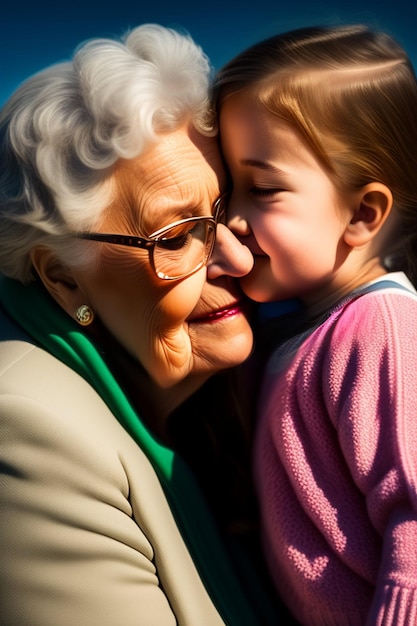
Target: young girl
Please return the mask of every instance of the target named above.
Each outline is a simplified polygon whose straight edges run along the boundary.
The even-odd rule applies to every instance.
[[[232,181],[229,209],[229,226],[254,253],[254,270],[240,281],[245,293],[256,302],[269,302],[296,298],[303,306],[307,323],[300,331],[275,347],[266,368],[258,409],[254,469],[261,510],[265,554],[276,586],[297,619],[306,626],[417,625],[417,297],[412,284],[417,278],[417,84],[412,65],[403,49],[388,36],[360,26],[331,28],[309,28],[271,38],[242,53],[219,72],[215,84],[221,140]]]

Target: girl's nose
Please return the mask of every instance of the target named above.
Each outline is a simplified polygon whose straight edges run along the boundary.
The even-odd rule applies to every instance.
[[[224,224],[220,223],[217,226],[216,241],[212,255],[207,266],[207,277],[212,280],[220,276],[225,275],[236,277],[242,277],[250,272],[254,263],[254,259],[248,247],[242,244],[235,236]]]
[[[230,211],[228,211],[227,218],[227,225],[230,230],[239,237],[246,237],[251,234],[251,230],[247,221],[242,215],[234,214]]]

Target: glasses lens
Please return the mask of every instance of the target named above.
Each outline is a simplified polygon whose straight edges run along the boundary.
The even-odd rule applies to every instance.
[[[213,224],[207,221],[197,220],[178,224],[165,231],[155,242],[153,254],[153,261],[157,275],[163,279],[175,279],[189,275],[204,265],[207,261],[213,245],[215,228]]]

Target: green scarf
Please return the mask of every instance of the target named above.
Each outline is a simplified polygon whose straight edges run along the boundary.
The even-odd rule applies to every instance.
[[[179,528],[208,592],[228,626],[257,626],[264,623],[259,616],[266,607],[262,599],[256,616],[244,590],[240,586],[219,535],[210,511],[192,474],[182,459],[172,450],[156,441],[128,401],[123,391],[103,360],[98,350],[77,324],[66,315],[39,284],[24,286],[16,280],[0,277],[0,301],[13,319],[45,349],[86,379],[103,399],[119,422],[137,443],[146,455],[156,471]],[[256,587],[256,573],[252,584]]]

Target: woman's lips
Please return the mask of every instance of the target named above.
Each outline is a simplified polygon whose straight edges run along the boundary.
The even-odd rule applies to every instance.
[[[222,319],[236,315],[242,312],[241,306],[239,302],[236,302],[232,304],[203,315],[194,317],[188,320],[189,323],[208,323],[218,321]]]

